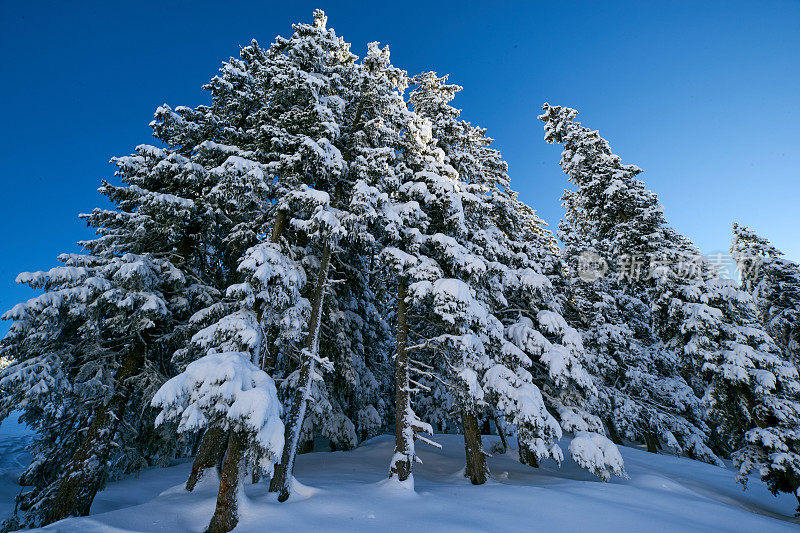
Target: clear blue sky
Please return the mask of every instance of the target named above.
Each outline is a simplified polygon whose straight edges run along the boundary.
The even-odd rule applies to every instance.
[[[513,185],[553,228],[561,216],[559,197],[567,182],[558,165],[561,149],[545,144],[537,114],[543,101],[578,108],[585,125],[600,130],[624,161],[644,168],[643,179],[661,198],[670,222],[707,252],[727,250],[733,220],[754,226],[796,261],[800,255],[800,1],[642,2],[402,2],[258,1],[16,2],[0,0],[0,48],[5,81],[0,84],[3,123],[0,129],[0,222],[3,255],[0,259],[0,308],[7,309],[32,292],[12,283],[18,271],[53,267],[58,253],[77,250],[76,241],[91,235],[75,216],[103,203],[96,190],[101,179],[113,179],[109,157],[130,153],[137,144],[151,142],[149,120],[159,103],[193,106],[208,101],[200,87],[215,74],[220,63],[253,37],[267,45],[276,34],[289,35],[293,21],[310,21],[313,8],[325,8],[331,25],[363,56],[368,40],[391,44],[393,62],[411,73],[430,69],[451,74],[451,80],[466,87],[455,101],[467,119],[487,127],[510,164]]]

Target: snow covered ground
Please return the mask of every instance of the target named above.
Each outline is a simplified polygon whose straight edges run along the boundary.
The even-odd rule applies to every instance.
[[[792,517],[796,501],[790,496],[772,497],[756,479],[745,492],[735,483],[733,471],[673,456],[652,454],[633,448],[621,448],[630,480],[616,479],[604,484],[567,459],[560,470],[553,463],[536,470],[519,464],[511,453],[488,459],[493,478],[484,486],[472,486],[461,474],[464,459],[463,440],[459,435],[436,435],[444,450],[418,445],[424,464],[415,466],[416,492],[410,492],[385,483],[387,464],[393,448],[393,437],[380,435],[351,452],[319,452],[298,456],[296,472],[304,493],[281,505],[266,490],[265,484],[247,485],[238,532],[286,531],[423,531],[433,526],[439,531],[561,531],[565,532],[682,531],[725,531],[758,532],[799,531],[800,521]],[[188,459],[168,468],[147,470],[136,477],[112,483],[95,499],[90,517],[68,519],[48,526],[45,531],[114,532],[201,532],[214,512],[215,478],[210,473],[193,494],[182,489],[190,468]],[[1,512],[6,516],[13,508],[12,497],[19,491],[12,478],[26,458],[19,447],[27,437],[24,430],[9,433],[3,424],[0,451],[2,459]],[[483,437],[487,450],[496,437]]]
[[[20,492],[20,487],[17,482],[19,474],[30,462],[30,456],[26,450],[34,434],[23,425],[17,422],[18,417],[12,415],[0,424],[0,520],[4,519],[14,512],[14,498]]]

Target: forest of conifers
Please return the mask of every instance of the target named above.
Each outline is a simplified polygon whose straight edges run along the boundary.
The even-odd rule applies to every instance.
[[[386,474],[393,482],[412,485],[417,446],[437,446],[435,433],[463,433],[466,477],[479,486],[489,474],[480,434],[495,433],[530,468],[569,457],[602,480],[627,474],[617,446],[640,443],[652,452],[671,453],[714,464],[731,458],[744,480],[754,471],[773,492],[797,493],[800,482],[800,271],[763,237],[743,225],[733,224],[731,252],[739,278],[726,277],[688,238],[669,226],[657,197],[637,178],[640,168],[623,162],[597,132],[580,124],[574,109],[544,103],[540,117],[545,142],[561,145],[565,183],[563,220],[553,232],[515,192],[505,162],[485,130],[463,120],[451,102],[461,88],[432,71],[411,76],[390,62],[389,49],[370,42],[366,57],[356,57],[317,10],[311,24],[295,24],[290,36],[264,47],[252,41],[205,86],[211,103],[195,107],[160,105],[151,124],[155,140],[113,160],[117,174],[99,190],[115,207],[80,215],[97,235],[48,271],[19,274],[17,281],[40,291],[3,315],[14,323],[0,346],[0,418],[16,415],[36,432],[31,463],[22,476],[16,514],[3,525],[8,531],[88,514],[94,497],[107,481],[182,457],[194,457],[186,489],[192,491],[207,469],[219,470],[219,494],[208,532],[230,531],[238,523],[237,498],[242,483],[261,482],[282,501],[292,497],[294,459],[324,439],[331,450],[348,450],[381,433],[395,434],[395,454],[386,457]],[[566,451],[557,443],[565,432],[573,437]]]

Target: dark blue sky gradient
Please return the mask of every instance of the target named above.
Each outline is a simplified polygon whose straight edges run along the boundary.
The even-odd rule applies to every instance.
[[[537,115],[543,101],[578,108],[584,124],[601,132],[624,161],[644,168],[643,179],[661,198],[670,222],[707,252],[727,250],[733,220],[755,227],[797,261],[800,253],[800,1],[718,2],[366,2],[295,1],[95,2],[54,3],[0,1],[0,42],[4,79],[0,86],[3,126],[0,130],[0,219],[3,256],[0,260],[0,308],[7,309],[32,292],[12,283],[18,271],[53,267],[57,253],[77,250],[76,241],[91,236],[75,215],[103,204],[96,190],[101,179],[113,179],[109,157],[130,153],[137,144],[152,142],[148,124],[159,103],[194,106],[208,101],[200,86],[214,76],[220,63],[253,37],[266,46],[276,34],[289,35],[293,21],[310,21],[314,7],[326,9],[331,26],[363,56],[368,40],[391,44],[393,63],[411,73],[437,69],[465,88],[455,102],[466,118],[487,128],[510,165],[513,185],[553,228],[561,216],[560,195],[567,182],[558,165],[560,148],[546,145]]]

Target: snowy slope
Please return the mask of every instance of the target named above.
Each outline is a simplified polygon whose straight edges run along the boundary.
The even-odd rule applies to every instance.
[[[0,424],[0,521],[13,513],[15,496],[20,492],[20,487],[17,482],[19,475],[30,462],[31,458],[26,449],[33,437],[33,433],[23,425],[17,422],[18,413],[14,413]]]
[[[652,454],[634,448],[621,448],[630,479],[602,483],[567,460],[561,469],[549,464],[538,470],[521,465],[509,454],[488,459],[494,477],[486,486],[472,486],[459,474],[463,464],[463,439],[457,435],[437,435],[443,451],[420,446],[424,465],[416,465],[416,494],[384,484],[394,439],[389,436],[376,437],[352,452],[320,452],[299,456],[296,471],[299,480],[315,488],[304,488],[304,495],[281,505],[265,491],[265,484],[247,485],[239,531],[423,531],[434,525],[438,531],[589,531],[598,532],[643,531],[724,531],[759,532],[798,531],[800,523],[792,517],[795,501],[791,496],[772,497],[756,479],[745,492],[734,481],[734,472],[686,459]],[[147,470],[137,477],[110,484],[95,500],[90,517],[68,519],[48,526],[45,531],[115,532],[201,532],[213,513],[216,486],[212,474],[191,494],[182,489],[191,464],[187,461],[168,468]],[[487,448],[497,437],[484,437]]]

